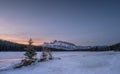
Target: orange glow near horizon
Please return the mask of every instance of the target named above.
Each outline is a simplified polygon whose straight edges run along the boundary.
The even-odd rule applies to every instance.
[[[36,42],[34,41],[33,45],[34,45],[38,46],[44,44],[41,42]],[[19,44],[23,44],[27,45],[29,43],[27,42],[15,42]]]
[[[26,38],[25,38],[14,35],[0,35],[0,39],[6,40],[17,43],[22,44],[28,44],[28,40],[30,39]],[[34,39],[33,37],[33,43],[34,41],[33,45],[37,45],[35,46],[41,45],[45,42],[37,39]]]

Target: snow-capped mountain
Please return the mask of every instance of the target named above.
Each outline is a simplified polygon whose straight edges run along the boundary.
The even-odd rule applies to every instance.
[[[63,41],[61,41],[53,40],[55,41],[48,43],[49,42],[45,42],[42,46],[43,47],[45,47],[57,49],[70,50],[94,50],[92,49],[101,50],[107,50],[104,48],[107,48],[107,46],[78,46],[72,43],[67,42]]]
[[[67,42],[54,40],[53,42],[47,43],[46,42],[41,46],[46,47],[59,49],[71,50],[73,50],[77,49],[77,46],[75,44]]]

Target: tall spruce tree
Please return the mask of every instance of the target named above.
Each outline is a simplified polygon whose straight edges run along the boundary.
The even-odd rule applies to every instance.
[[[27,42],[29,43],[27,47],[28,48],[25,48],[26,51],[24,55],[25,55],[25,59],[23,59],[19,65],[14,68],[21,68],[21,67],[30,65],[36,61],[35,57],[37,53],[36,52],[33,47],[32,43],[33,43],[32,39],[30,38],[31,39]]]
[[[36,55],[36,51],[34,49],[32,43],[33,45],[33,42],[31,38],[30,39],[28,42],[29,43],[27,47],[28,48],[25,48],[26,51],[24,55],[26,56],[26,59],[31,60],[33,60]]]

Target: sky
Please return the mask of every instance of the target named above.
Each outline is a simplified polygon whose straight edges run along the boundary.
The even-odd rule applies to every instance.
[[[50,42],[54,40],[59,40],[73,43],[77,45],[89,46],[90,44],[91,46],[98,45],[109,45],[120,42],[120,1],[118,0],[0,0],[0,39],[3,39],[15,42],[20,43],[26,44],[30,37],[31,38],[33,39],[35,45],[39,45],[44,43],[45,42]]]

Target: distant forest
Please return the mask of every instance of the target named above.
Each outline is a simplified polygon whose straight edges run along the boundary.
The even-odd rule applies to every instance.
[[[27,48],[27,45],[15,43],[10,41],[2,40],[0,40],[0,51],[25,51],[25,48]],[[38,46],[34,46],[34,49],[38,51],[41,51],[42,47]]]
[[[2,40],[0,38],[0,51],[25,51],[25,48],[27,48],[27,45],[15,43],[10,41]],[[108,47],[104,49],[96,47],[94,48],[89,49],[85,50],[87,49],[81,50],[83,49],[70,50],[66,50],[60,49],[48,48],[51,49],[53,51],[110,51],[111,50],[116,51],[120,51],[120,43],[116,43],[118,44],[111,45]],[[42,47],[40,46],[33,46],[36,51],[41,51],[42,49]]]

